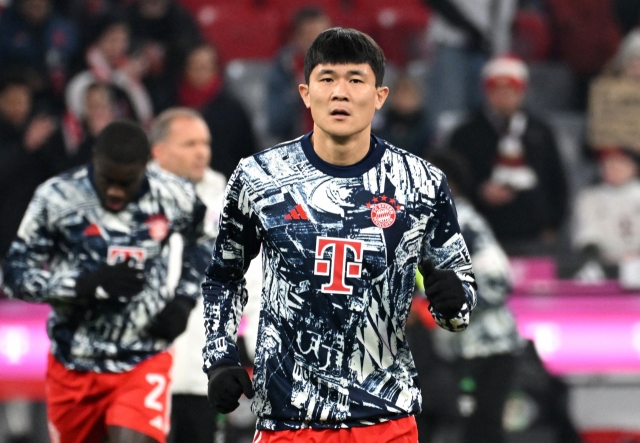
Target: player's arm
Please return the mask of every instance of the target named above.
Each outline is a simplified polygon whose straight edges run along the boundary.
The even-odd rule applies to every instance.
[[[196,303],[197,299],[200,295],[200,284],[203,278],[203,273],[208,261],[212,243],[212,239],[206,235],[203,228],[206,210],[205,206],[195,194],[194,188],[185,189],[186,193],[183,197],[185,201],[191,200],[189,210],[185,212],[185,217],[176,224],[183,239],[182,258],[182,265],[180,277],[174,293],[174,298],[166,304],[164,308],[153,318],[149,326],[149,333],[154,336],[171,342],[186,330],[190,314]]]
[[[183,228],[180,232],[183,238],[182,263],[182,267],[180,277],[175,292],[175,297],[187,297],[195,301],[200,295],[200,285],[204,276],[204,271],[209,261],[213,240],[204,233],[204,223],[206,208],[200,199],[194,195],[193,209],[189,214]]]
[[[477,303],[476,285],[469,252],[461,233],[453,200],[445,177],[435,192],[436,201],[433,208],[433,215],[429,222],[424,240],[419,268],[424,278],[425,294],[430,302],[430,310],[438,325],[451,331],[462,331],[468,326],[471,311]]]
[[[470,251],[473,263],[474,275],[478,289],[477,294],[477,305],[475,309],[478,312],[483,309],[498,307],[503,305],[511,288],[510,271],[508,257],[494,236],[490,228],[484,219],[476,219],[473,224],[461,222],[462,235]]]
[[[224,198],[224,206],[221,216],[218,236],[216,239],[210,263],[206,270],[202,290],[204,301],[206,335],[206,344],[203,350],[204,364],[204,371],[208,372],[217,365],[226,364],[239,365],[238,349],[236,344],[237,332],[244,307],[247,301],[246,282],[244,276],[251,262],[259,253],[261,240],[258,231],[257,219],[250,201],[246,177],[243,171],[241,162],[229,181]]]
[[[4,267],[4,285],[5,291],[10,297],[35,302],[47,302],[54,299],[66,299],[71,301],[76,298],[75,285],[79,272],[71,269],[64,271],[54,271],[46,269],[56,247],[56,228],[50,223],[47,206],[50,196],[45,195],[50,189],[41,186],[36,192],[23,217],[18,233],[9,250]]]
[[[4,268],[4,278],[5,292],[11,297],[33,302],[60,303],[93,303],[100,300],[114,300],[118,302],[124,302],[142,290],[144,285],[144,275],[130,260],[112,266],[106,265],[88,273],[64,263],[51,267],[51,261],[59,247],[57,243],[61,234],[58,230],[55,221],[51,220],[50,202],[64,200],[65,195],[57,195],[56,184],[47,183],[37,190],[23,218],[16,238],[10,248]]]
[[[211,261],[205,273],[205,280],[202,285],[206,336],[206,342],[203,352],[204,364],[203,369],[209,375],[208,396],[210,404],[219,412],[228,413],[235,409],[243,392],[250,399],[253,395],[252,383],[246,371],[240,367],[238,348],[236,342],[238,329],[244,307],[248,298],[244,276],[251,262],[259,254],[261,238],[259,233],[257,217],[252,207],[249,189],[241,162],[231,178],[226,191],[218,236],[215,243]]]

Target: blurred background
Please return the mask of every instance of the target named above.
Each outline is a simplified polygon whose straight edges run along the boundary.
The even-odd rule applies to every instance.
[[[312,130],[312,121],[298,96],[297,85],[303,82],[303,54],[320,31],[333,26],[353,27],[372,35],[388,58],[384,83],[391,88],[390,98],[373,121],[373,133],[425,159],[437,152],[456,153],[469,167],[463,184],[469,200],[486,219],[508,256],[511,282],[507,302],[525,346],[518,350],[516,375],[506,401],[503,426],[511,442],[640,443],[640,51],[640,0],[0,0],[0,257],[4,257],[35,188],[47,178],[88,161],[96,134],[115,118],[131,118],[148,128],[156,114],[171,106],[188,106],[200,110],[212,131],[212,167],[229,177],[240,158]],[[44,324],[49,308],[5,299],[0,296],[0,442],[47,442],[43,379],[48,345]],[[437,386],[447,386],[449,358],[432,335],[426,322],[417,333],[426,335],[412,348],[422,375],[436,387],[424,394],[436,400],[424,408],[436,417],[433,435],[420,441],[456,442],[456,416],[464,413],[463,394],[440,401]],[[251,441],[252,416],[243,408],[227,421],[227,441]]]

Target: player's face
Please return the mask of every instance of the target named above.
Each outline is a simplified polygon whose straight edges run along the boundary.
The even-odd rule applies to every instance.
[[[128,203],[132,201],[140,189],[143,181],[146,167],[146,163],[122,164],[116,162],[103,156],[97,156],[93,158],[94,177],[94,181],[97,193],[101,203],[104,208],[111,212],[118,212],[125,208]]]
[[[316,66],[311,73],[308,85],[300,85],[299,90],[305,104],[311,111],[316,130],[324,131],[332,137],[338,139],[347,139],[370,127],[375,111],[380,109],[384,103],[389,91],[387,87],[375,87],[375,74],[370,65],[366,64],[321,64]]]
[[[202,180],[211,158],[211,152],[210,148],[211,138],[207,124],[200,119],[179,117],[173,120],[170,125],[169,132],[165,140],[153,146],[152,151],[153,157],[163,169],[196,183]]]
[[[488,102],[495,112],[505,117],[509,117],[521,109],[524,101],[526,91],[522,88],[516,87],[512,85],[507,81],[498,79],[495,85],[486,90],[486,96]]]

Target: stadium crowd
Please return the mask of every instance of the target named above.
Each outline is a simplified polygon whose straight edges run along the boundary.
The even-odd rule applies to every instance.
[[[370,33],[387,55],[389,100],[373,119],[373,134],[418,156],[454,162],[466,171],[456,184],[466,203],[485,218],[489,230],[508,256],[545,255],[556,258],[559,276],[591,280],[618,277],[620,267],[640,254],[640,159],[638,146],[597,144],[587,137],[587,115],[601,97],[592,93],[591,84],[604,78],[625,81],[640,89],[640,5],[631,0],[331,0],[324,2],[301,0],[0,0],[0,265],[4,259],[36,188],[50,177],[89,162],[99,133],[114,121],[129,118],[151,133],[163,111],[178,107],[196,110],[195,120],[205,123],[211,139],[211,153],[204,156],[222,189],[241,159],[312,130],[314,121],[300,98],[297,85],[304,82],[304,54],[319,33],[333,26],[351,27]],[[452,358],[438,354],[438,336],[431,354],[443,362],[440,369],[425,364],[426,380],[438,380]],[[559,432],[567,443],[580,441],[558,405]],[[509,329],[509,345],[495,354],[516,354],[525,348]],[[411,328],[418,342],[429,326],[416,329],[422,317],[417,311]],[[30,431],[18,430],[11,441],[29,441]],[[435,413],[430,423],[445,426],[452,424]],[[508,377],[515,377],[515,363],[509,361]],[[498,409],[501,415],[507,393],[502,392]],[[475,360],[460,351],[457,358]]]

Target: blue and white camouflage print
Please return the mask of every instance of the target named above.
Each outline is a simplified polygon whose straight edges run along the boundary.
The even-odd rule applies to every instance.
[[[119,213],[112,213],[102,207],[92,183],[90,166],[84,166],[48,180],[38,188],[25,214],[16,239],[11,246],[4,269],[4,289],[8,296],[28,301],[49,303],[53,308],[47,326],[53,355],[69,369],[98,372],[126,372],[143,360],[167,348],[170,343],[150,335],[146,330],[152,318],[161,311],[171,298],[166,289],[167,261],[166,241],[173,231],[185,236],[182,276],[175,294],[194,298],[198,295],[204,269],[209,260],[210,244],[201,234],[204,207],[196,196],[192,185],[175,176],[158,171],[148,171],[138,197]],[[74,285],[79,274],[95,271],[107,263],[112,264],[130,256],[143,263],[146,282],[143,291],[126,304],[109,301],[94,301],[90,303],[77,297]]]
[[[312,149],[309,134],[242,160],[228,184],[219,233],[203,287],[207,343],[203,351],[205,372],[222,363],[238,364],[238,352],[235,341],[245,299],[243,274],[262,246],[264,282],[253,382],[256,393],[252,407],[258,418],[257,429],[340,428],[373,424],[418,413],[421,400],[414,363],[403,333],[411,302],[417,264],[422,259],[431,258],[437,267],[454,269],[465,287],[468,302],[454,319],[448,321],[434,311],[438,324],[452,331],[465,329],[476,300],[473,271],[468,251],[459,230],[454,204],[442,172],[425,161],[372,136],[370,153],[360,162],[347,168],[324,163]]]

